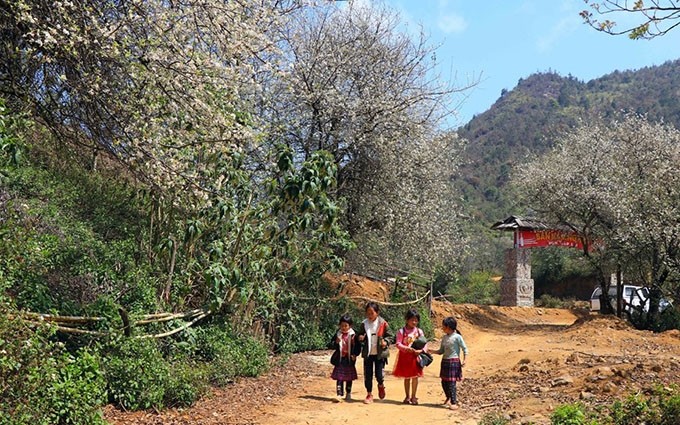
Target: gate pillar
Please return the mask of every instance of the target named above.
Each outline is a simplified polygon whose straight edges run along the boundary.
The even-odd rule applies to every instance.
[[[513,248],[506,251],[505,260],[505,273],[500,283],[501,291],[501,299],[500,304],[503,306],[509,306],[534,307],[534,282],[531,276],[530,250],[522,248]]]

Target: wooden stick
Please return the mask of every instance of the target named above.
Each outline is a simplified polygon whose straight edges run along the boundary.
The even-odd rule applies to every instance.
[[[19,316],[23,315],[34,319],[47,321],[50,322],[78,323],[88,323],[92,322],[103,321],[107,319],[100,317],[69,316],[63,316],[30,312],[21,312],[17,315]],[[11,318],[17,317],[11,314],[8,316]]]
[[[182,331],[190,327],[197,322],[202,319],[208,316],[211,312],[209,311],[202,314],[197,317],[192,321],[180,327],[170,331],[164,333],[147,335],[143,335],[135,337],[137,339],[160,338],[169,336]]]
[[[157,323],[164,322],[180,318],[191,318],[204,312],[201,310],[195,310],[181,313],[170,314],[163,317],[146,319],[140,320],[135,322],[135,324],[139,325],[153,323]]]
[[[56,328],[56,330],[61,332],[68,333],[82,334],[98,336],[105,336],[111,334],[108,332],[104,332],[85,330],[63,326],[53,325],[49,325]],[[46,324],[44,323],[29,321],[25,321],[29,324],[36,326],[43,326]]]

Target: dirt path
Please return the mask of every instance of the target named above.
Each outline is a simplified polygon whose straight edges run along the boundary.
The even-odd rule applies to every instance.
[[[152,423],[157,424],[312,424],[316,425],[345,423],[378,425],[411,422],[422,424],[477,424],[486,413],[503,412],[516,423],[548,424],[551,410],[558,405],[579,400],[588,403],[606,403],[657,383],[666,384],[680,382],[680,331],[659,334],[637,331],[618,319],[559,309],[492,307],[438,303],[434,306],[436,324],[446,315],[455,315],[470,351],[469,360],[464,370],[465,380],[457,386],[462,409],[452,412],[437,405],[444,399],[438,376],[440,356],[425,372],[418,390],[419,406],[403,405],[403,382],[391,376],[391,364],[387,368],[387,398],[370,405],[361,403],[364,395],[362,370],[359,366],[359,380],[354,383],[355,401],[336,403],[334,383],[330,378],[329,352],[304,353],[294,356],[285,367],[276,369],[267,376],[253,380],[245,380],[184,411],[170,410],[160,414],[139,412],[126,414],[107,408],[107,418],[114,424]]]

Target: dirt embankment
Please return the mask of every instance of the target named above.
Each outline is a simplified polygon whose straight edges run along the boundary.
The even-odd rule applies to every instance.
[[[159,414],[152,412],[125,413],[107,407],[106,418],[115,424],[327,424],[349,423],[374,425],[414,422],[421,424],[476,424],[488,412],[508,413],[514,423],[548,424],[550,412],[558,405],[579,400],[585,403],[610,404],[613,400],[654,386],[680,382],[680,332],[672,331],[660,334],[635,330],[622,320],[578,310],[462,305],[434,302],[435,324],[448,315],[455,315],[470,351],[469,359],[464,369],[465,381],[459,384],[458,391],[461,409],[449,412],[438,405],[444,399],[438,378],[439,358],[427,369],[418,389],[419,406],[402,405],[404,394],[402,381],[390,376],[391,364],[387,366],[387,398],[370,405],[361,403],[364,395],[362,368],[358,365],[359,379],[354,385],[354,401],[337,403],[334,396],[335,386],[329,377],[331,370],[328,351],[296,354],[285,366],[276,367],[265,376],[255,379],[244,379],[228,388],[215,390],[212,396],[185,410],[170,409]],[[382,290],[372,286],[375,299]],[[436,339],[431,346],[439,346]]]

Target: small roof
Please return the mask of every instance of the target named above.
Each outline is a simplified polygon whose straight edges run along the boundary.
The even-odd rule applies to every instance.
[[[502,221],[497,222],[492,225],[491,230],[512,231],[520,229],[531,230],[571,230],[568,226],[562,225],[553,225],[546,223],[534,218],[526,218],[512,215]]]

